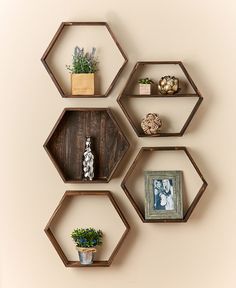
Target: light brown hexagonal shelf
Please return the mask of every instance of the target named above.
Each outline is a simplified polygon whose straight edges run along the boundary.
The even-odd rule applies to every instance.
[[[110,191],[66,191],[57,207],[45,228],[45,232],[66,267],[106,267],[111,265],[116,255],[120,249],[129,231],[130,227],[126,219]],[[81,265],[79,261],[69,258],[73,258],[77,254],[73,242],[70,236],[72,230],[83,225],[82,227],[93,227],[93,219],[102,221],[96,229],[102,229],[104,236],[103,244],[101,247],[102,250],[107,249],[109,253],[106,260],[96,260],[90,265]],[[95,206],[92,207],[91,201],[97,201]],[[104,215],[109,211],[109,215]],[[115,240],[115,246],[112,240]],[[113,234],[108,234],[107,231]],[[101,252],[99,257],[102,257]]]
[[[186,69],[181,61],[141,61],[136,63],[132,71],[122,92],[118,98],[117,101],[138,137],[158,137],[181,136],[183,135],[198,109],[203,99],[198,89],[191,78]],[[181,90],[177,93],[172,95],[163,95],[156,91],[158,87],[151,95],[139,95],[137,90],[138,86],[138,79],[148,77],[157,82],[162,77],[168,75],[179,77]],[[142,130],[140,124],[145,115],[152,112],[158,114],[163,121],[163,126],[159,133],[154,135],[147,135]]]
[[[129,143],[118,124],[109,108],[66,108],[62,113],[45,143],[44,147],[59,173],[65,183],[94,183],[109,182],[112,176],[129,147]],[[92,150],[95,155],[95,165],[94,172],[95,176],[92,181],[84,180],[82,167],[83,155],[85,147],[85,137],[89,135],[92,139]]]
[[[159,223],[187,222],[194,209],[199,201],[207,186],[207,183],[194,160],[186,147],[179,146],[181,147],[142,147],[132,164],[123,180],[121,185],[131,203],[138,214],[143,223],[148,223],[161,222]],[[145,191],[144,180],[144,170],[156,171],[182,170],[184,175],[183,180],[183,192],[184,212],[183,219],[145,219],[144,204]]]
[[[124,52],[111,29],[106,22],[62,22],[59,28],[42,57],[41,60],[43,64],[62,97],[70,98],[69,97],[77,98],[82,97],[107,97],[111,91],[128,60]],[[95,95],[71,95],[70,79],[70,75],[65,66],[71,64],[72,56],[75,46],[83,47],[86,51],[90,51],[92,47],[96,47],[99,64],[99,70],[96,74],[95,83]]]

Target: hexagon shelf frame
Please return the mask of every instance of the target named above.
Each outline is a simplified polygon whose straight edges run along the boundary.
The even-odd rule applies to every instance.
[[[181,61],[138,61],[132,71],[122,92],[118,98],[117,101],[131,125],[136,133],[138,137],[161,137],[178,136],[182,136],[186,130],[191,121],[198,109],[203,99],[198,89],[191,78],[186,69]],[[137,123],[132,117],[128,107],[127,108],[123,100],[130,98],[160,98],[164,99],[179,98],[177,99],[184,98],[198,98],[194,106],[182,127],[179,132],[161,132],[155,135],[148,135],[141,131],[140,123]],[[129,89],[131,84],[135,79],[136,75],[142,71],[144,67],[150,65],[178,65],[182,71],[184,75],[191,87],[194,91],[194,93],[181,93],[179,92],[175,94],[171,95],[154,94],[148,95],[142,95],[130,93]]]
[[[110,191],[66,191],[44,230],[49,239],[66,267],[107,267],[111,265],[115,257],[122,245],[130,229],[130,227],[125,217],[121,211],[117,203],[112,195]],[[50,227],[55,217],[63,210],[65,203],[69,198],[78,197],[83,197],[87,197],[91,196],[104,197],[108,197],[112,205],[118,214],[125,227],[125,230],[119,241],[113,250],[108,260],[104,261],[95,261],[90,265],[81,265],[79,261],[72,261],[68,260],[66,256],[54,235]]]
[[[59,173],[65,183],[104,183],[109,182],[119,163],[129,148],[129,143],[118,124],[109,108],[65,108],[47,139],[44,145],[44,147]],[[83,155],[85,147],[85,139],[86,135],[92,137],[92,149],[95,155],[95,176],[92,181],[84,180],[82,168]]]
[[[143,223],[156,223],[158,222],[161,223],[186,222],[188,220],[194,209],[199,201],[205,190],[208,184],[207,183],[195,162],[186,147],[179,146],[177,147],[142,147],[132,164],[122,182],[121,186],[126,194],[131,203],[138,214]],[[129,178],[132,174],[139,162],[142,156],[145,151],[149,152],[156,151],[182,151],[184,152],[191,163],[193,167],[196,171],[202,182],[202,184],[199,190],[196,195],[184,214],[183,219],[145,219],[145,214],[139,206],[132,195],[134,194],[127,188],[127,182]]]
[[[69,98],[71,97],[76,98],[85,97],[83,98],[89,97],[87,98],[96,97],[107,97],[111,91],[115,84],[124,67],[128,61],[127,57],[116,38],[109,25],[105,22],[62,22],[58,30],[51,41],[48,47],[44,53],[41,59],[41,60],[43,64],[50,76],[55,85],[60,93],[62,97]],[[118,50],[124,60],[122,64],[118,70],[114,78],[111,82],[105,93],[100,94],[95,92],[97,94],[91,95],[73,95],[73,96],[65,92],[61,84],[59,79],[54,75],[52,68],[47,62],[47,59],[50,53],[52,53],[53,48],[58,40],[65,30],[65,27],[71,27],[73,26],[79,26],[77,27],[86,26],[92,26],[97,27],[95,26],[105,27],[110,36]]]

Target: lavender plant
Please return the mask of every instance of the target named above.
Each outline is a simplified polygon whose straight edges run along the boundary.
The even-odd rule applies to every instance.
[[[98,62],[95,56],[96,48],[93,47],[91,53],[87,52],[85,54],[84,49],[85,48],[79,48],[77,45],[74,50],[74,54],[72,56],[72,65],[66,65],[66,68],[72,73],[78,74],[81,73],[95,73],[97,70],[98,72],[97,66]]]

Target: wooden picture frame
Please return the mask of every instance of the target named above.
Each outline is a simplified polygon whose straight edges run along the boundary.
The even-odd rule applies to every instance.
[[[183,171],[145,171],[145,218],[148,219],[183,219],[183,211],[182,188],[182,183]]]

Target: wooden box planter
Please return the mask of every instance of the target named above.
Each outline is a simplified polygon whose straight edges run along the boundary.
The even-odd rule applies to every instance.
[[[78,74],[71,74],[71,85],[72,95],[94,95],[95,91],[94,86],[94,73],[82,73]]]

